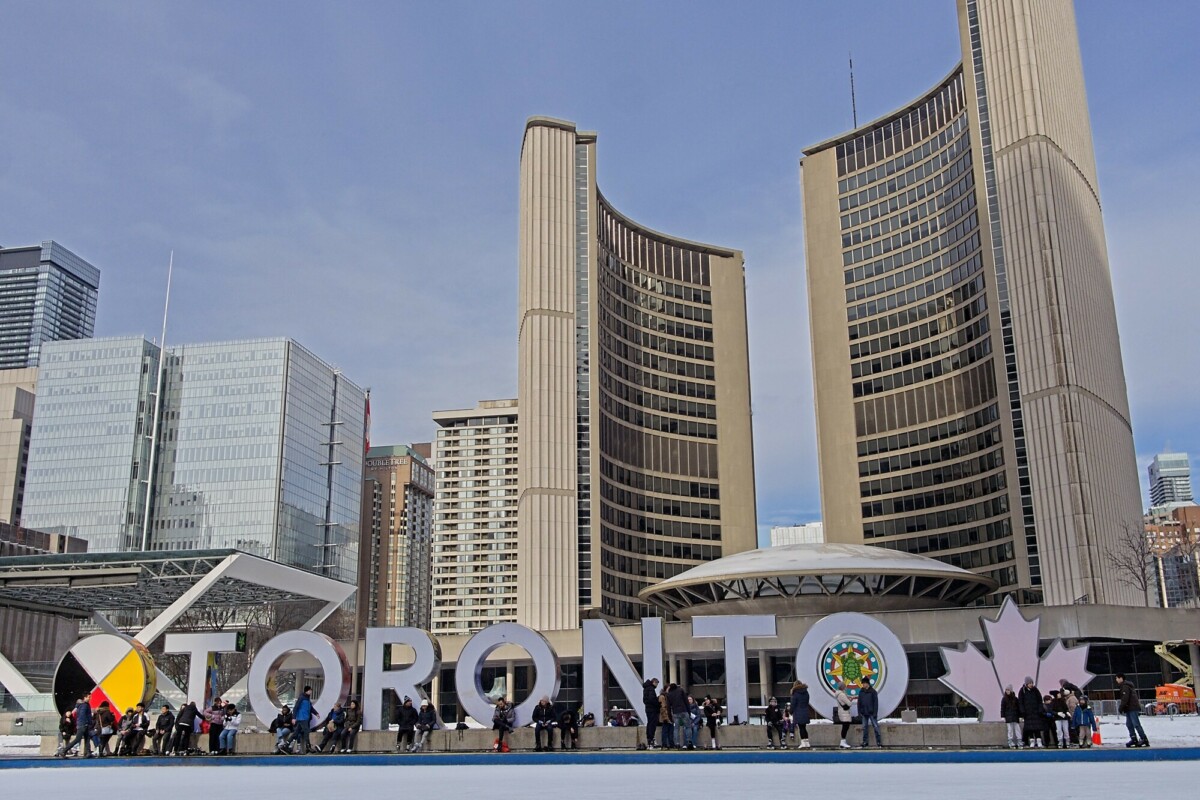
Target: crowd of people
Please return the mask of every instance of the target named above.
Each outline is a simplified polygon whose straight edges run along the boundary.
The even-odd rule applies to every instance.
[[[1031,748],[1086,749],[1092,747],[1099,730],[1097,717],[1089,699],[1079,688],[1065,678],[1059,680],[1059,688],[1043,694],[1032,677],[1026,676],[1020,690],[1015,691],[1011,685],[1005,687],[999,711],[1007,727],[1007,742],[1010,749]],[[1150,746],[1140,723],[1140,709],[1136,691],[1121,672],[1115,678],[1120,691],[1119,710],[1125,717],[1130,736],[1127,747],[1145,747]]]

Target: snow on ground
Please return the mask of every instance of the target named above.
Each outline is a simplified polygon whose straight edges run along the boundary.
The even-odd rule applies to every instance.
[[[6,735],[0,737],[0,756],[38,756],[41,737],[25,735]]]
[[[1155,764],[1091,763],[928,765],[865,764],[665,765],[532,765],[440,767],[398,764],[394,766],[370,767],[321,766],[284,768],[228,766],[216,774],[208,767],[169,767],[169,775],[154,767],[127,767],[117,773],[103,769],[27,769],[6,771],[2,777],[6,797],[40,796],[67,786],[111,786],[114,780],[139,792],[162,785],[173,800],[210,799],[215,790],[223,800],[254,800],[295,794],[302,782],[305,797],[340,797],[349,791],[360,797],[435,797],[540,799],[634,797],[643,800],[677,800],[681,797],[700,797],[706,800],[741,800],[762,793],[785,796],[828,792],[879,795],[895,800],[927,800],[932,796],[958,799],[1011,797],[1024,791],[1013,787],[1036,787],[1045,797],[1091,800],[1104,797],[1159,798],[1165,787],[1184,787],[1196,779],[1196,762],[1168,762]]]

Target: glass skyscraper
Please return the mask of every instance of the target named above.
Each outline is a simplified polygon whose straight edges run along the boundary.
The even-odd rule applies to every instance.
[[[39,365],[39,346],[49,341],[91,338],[94,330],[100,273],[98,269],[54,241],[45,241],[40,246],[0,248],[0,370]]]
[[[164,351],[140,337],[49,343],[43,351],[25,497],[25,525],[41,530],[68,533],[88,540],[90,552],[235,548],[348,582],[355,582],[364,448],[365,392],[294,341],[283,338],[171,347]],[[162,402],[154,394],[161,368]]]

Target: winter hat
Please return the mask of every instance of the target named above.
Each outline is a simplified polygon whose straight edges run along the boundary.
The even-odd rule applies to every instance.
[[[430,703],[428,699],[423,699],[421,703],[421,707],[429,707]]]
[[[1012,692],[1013,688],[1011,684],[1005,686],[1005,691],[1008,692]]]
[[[1024,680],[1024,684],[1026,685],[1030,685],[1034,683],[1034,681],[1032,677],[1028,676],[1026,676]]]

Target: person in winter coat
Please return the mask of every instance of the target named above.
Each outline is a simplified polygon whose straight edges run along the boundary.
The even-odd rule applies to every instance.
[[[836,707],[835,711],[836,721],[841,725],[839,747],[843,749],[850,749],[851,747],[847,740],[849,729],[853,718],[852,711],[852,704],[850,698],[844,690],[839,689],[835,696]]]
[[[658,689],[659,681],[656,677],[643,682],[643,695],[642,699],[646,722],[646,744],[649,749],[655,749],[655,736],[658,726],[660,709],[658,699]]]
[[[428,699],[423,699],[418,713],[415,728],[417,732],[417,738],[411,752],[420,752],[424,747],[432,730],[436,729],[438,725],[437,715]]]
[[[290,737],[290,743],[300,743],[300,750],[302,754],[311,750],[311,729],[313,718],[317,716],[312,700],[313,691],[311,686],[305,686],[301,695],[297,700],[293,709],[294,727]]]
[[[322,732],[322,737],[317,748],[318,752],[326,752],[327,747],[331,753],[335,751],[342,738],[345,721],[345,714],[340,703],[335,703],[327,716],[317,728]]]
[[[167,751],[179,755],[186,755],[189,750],[195,723],[199,714],[195,702],[189,702],[181,708],[175,719],[174,730]]]
[[[554,708],[550,703],[548,696],[543,696],[535,707],[532,713],[532,721],[534,726],[535,744],[536,753],[546,750],[553,750],[554,731],[557,727],[557,715]],[[546,747],[542,745],[542,732],[546,732]]]
[[[71,740],[64,748],[64,757],[77,745],[82,745],[82,755],[86,758],[91,757],[91,749],[90,730],[93,718],[88,696],[84,694],[77,702],[74,709],[75,733]]]
[[[691,728],[692,722],[688,706],[689,697],[682,687],[672,682],[667,689],[667,700],[674,727],[677,747],[681,749],[687,745],[687,737],[683,734]]]
[[[1054,698],[1050,695],[1045,695],[1043,698],[1042,710],[1043,722],[1043,733],[1042,735],[1044,746],[1057,748],[1058,746],[1055,719],[1055,713],[1053,708]]]
[[[720,749],[718,733],[718,727],[720,723],[721,713],[721,705],[716,699],[707,695],[702,708],[705,722],[707,726],[710,734],[710,744],[712,749]]]
[[[1043,743],[1043,734],[1045,728],[1042,705],[1042,695],[1031,677],[1027,676],[1017,695],[1023,722],[1023,740],[1026,747],[1041,747]]]
[[[117,742],[114,752],[116,756],[126,755],[125,750],[128,744],[128,739],[132,730],[133,720],[133,708],[127,708],[118,725],[116,730]]]
[[[673,749],[676,747],[675,728],[667,694],[667,687],[663,687],[657,698],[658,704],[658,717],[661,734],[661,747]]]
[[[792,685],[790,698],[791,718],[794,736],[798,741],[798,749],[811,749],[807,727],[810,721],[810,698],[808,687],[804,682],[797,680]]]
[[[686,743],[687,749],[694,750],[697,748],[699,730],[705,725],[705,715],[703,709],[693,696],[688,695],[686,699],[688,711],[688,723]]]
[[[58,727],[56,757],[65,757],[67,743],[71,741],[74,736],[76,728],[73,711],[67,711],[60,719]]]
[[[213,699],[211,707],[203,712],[203,717],[208,726],[207,739],[207,752],[211,754],[218,754],[220,750],[220,735],[223,729],[225,718],[224,707],[225,703],[219,696]]]
[[[1070,744],[1070,712],[1064,695],[1060,692],[1054,692],[1051,697],[1051,711],[1057,739],[1056,746],[1061,749],[1067,749]]]
[[[405,695],[401,706],[396,711],[395,720],[397,727],[397,735],[396,744],[398,752],[412,752],[414,744],[414,732],[418,717],[418,711],[414,708],[412,698]]]
[[[764,712],[764,726],[767,732],[767,749],[775,749],[775,739],[779,740],[779,749],[786,749],[786,739],[781,729],[783,716],[782,710],[779,706],[776,697],[771,697]]]
[[[154,755],[164,755],[168,752],[175,724],[175,716],[171,711],[169,705],[164,704],[156,721],[152,741],[152,748]]]
[[[236,744],[236,738],[240,727],[241,715],[234,703],[228,703],[223,706],[224,718],[221,732],[218,739],[218,753],[222,755],[234,755]]]
[[[578,749],[579,737],[579,717],[577,712],[573,709],[569,707],[559,716],[561,750],[567,750],[568,741],[570,741],[572,749]]]
[[[1074,715],[1079,703],[1079,699],[1075,692],[1066,688],[1063,692],[1068,714],[1068,726],[1070,741],[1071,744],[1079,744],[1079,730],[1074,721]]]
[[[504,741],[504,736],[515,728],[515,709],[509,705],[504,697],[500,697],[496,703],[493,715],[493,730],[498,733],[493,748],[497,752],[508,752],[508,747]]]
[[[132,735],[129,741],[128,753],[135,756],[141,754],[144,748],[146,737],[150,728],[150,721],[144,705],[140,703],[135,706],[133,713]]]
[[[100,736],[99,751],[98,755],[102,758],[112,755],[109,747],[109,743],[115,733],[117,722],[116,717],[111,708],[110,702],[106,700],[101,702],[95,713],[95,725]]]
[[[866,748],[868,744],[868,734],[870,730],[874,731],[877,746],[882,748],[882,741],[878,718],[879,709],[878,700],[878,695],[869,678],[863,677],[861,681],[861,686],[858,697],[858,706],[862,727],[862,747]]]
[[[288,741],[295,727],[294,715],[288,705],[284,704],[281,708],[280,712],[270,724],[268,731],[275,734],[275,751],[280,754],[289,754]]]
[[[1007,730],[1007,741],[1010,749],[1018,749],[1021,745],[1022,734],[1021,727],[1021,712],[1020,703],[1011,685],[1007,685],[1000,706],[1000,714],[1006,724]]]
[[[339,746],[342,753],[353,753],[358,733],[362,727],[363,721],[362,712],[356,700],[350,700],[348,706],[344,709],[345,717],[341,740]],[[423,709],[427,702],[422,703]],[[418,729],[420,726],[420,720],[418,720]]]
[[[1097,719],[1088,699],[1085,695],[1079,700],[1073,715],[1073,722],[1078,732],[1078,743],[1080,748],[1090,748],[1092,744],[1092,734],[1099,730]]]
[[[1127,728],[1130,738],[1125,747],[1148,747],[1149,743],[1140,722],[1140,712],[1139,701],[1136,690],[1123,673],[1117,673],[1115,679],[1120,691],[1118,711],[1124,714]]]

